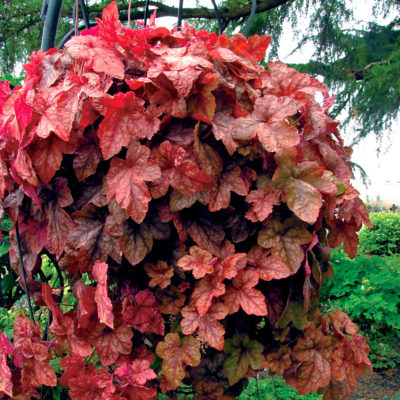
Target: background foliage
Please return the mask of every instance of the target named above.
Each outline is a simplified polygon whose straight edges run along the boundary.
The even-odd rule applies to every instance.
[[[362,229],[359,234],[360,244],[360,252],[377,255],[388,255],[400,253],[400,214],[389,213],[385,212],[381,212],[379,213],[371,213],[370,218],[374,228]]]
[[[393,250],[385,253],[384,249],[392,249],[391,232],[400,230],[400,220],[398,215],[387,213],[371,213],[371,220],[378,223],[371,229],[364,229],[360,235],[360,249],[367,252],[377,251],[380,255],[371,255],[359,253],[352,261],[341,249],[331,250],[331,260],[335,275],[332,279],[327,280],[321,290],[321,300],[327,308],[339,308],[350,315],[368,339],[371,349],[371,361],[377,370],[398,367],[400,363],[400,297],[400,258],[398,254],[392,256]],[[373,239],[385,238],[389,236],[387,241],[383,240],[376,246]]]

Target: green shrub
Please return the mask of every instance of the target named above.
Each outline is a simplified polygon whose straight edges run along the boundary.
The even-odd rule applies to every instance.
[[[311,393],[306,395],[299,395],[296,390],[287,385],[284,380],[274,377],[266,377],[268,378],[255,380],[255,378],[249,379],[249,383],[245,390],[241,394],[238,398],[240,400],[256,400],[260,399],[267,400],[319,400],[323,397],[315,393]]]
[[[371,213],[370,218],[374,228],[369,228],[363,227],[359,234],[360,246],[360,252],[365,253],[379,255],[388,255],[400,253],[400,215],[391,213],[380,212],[378,213]]]
[[[351,260],[338,248],[331,252],[333,268],[335,272],[335,277],[326,281],[321,290],[321,302],[328,308],[338,308],[349,314],[352,320],[357,323],[363,333],[367,336],[371,349],[370,357],[375,369],[381,369],[392,368],[400,364],[400,272],[400,256],[389,256],[385,257],[361,255],[356,256],[355,260]]]
[[[319,395],[314,392],[306,395],[299,395],[296,390],[289,386],[284,380],[277,377],[269,376],[262,379],[250,378],[247,386],[237,398],[239,400],[278,400],[322,400],[322,395]],[[183,394],[178,396],[178,400],[190,400],[197,397],[190,394]],[[168,400],[167,395],[159,395],[157,400]],[[182,389],[184,392],[185,386],[183,385]],[[185,387],[190,390],[190,387]]]
[[[10,74],[5,74],[4,76],[0,75],[0,80],[3,81],[7,80],[8,81],[12,84],[16,86],[17,85],[21,85],[22,80],[23,82],[23,77],[14,77]]]

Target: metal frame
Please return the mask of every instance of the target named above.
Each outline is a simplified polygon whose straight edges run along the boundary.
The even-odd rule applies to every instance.
[[[44,22],[42,37],[41,49],[45,51],[55,46],[55,41],[60,13],[63,0],[43,0],[43,4],[41,12],[41,18]],[[67,41],[74,35],[75,31],[79,32],[81,30],[85,28],[89,28],[96,25],[96,22],[90,21],[88,11],[84,0],[79,0],[79,7],[81,10],[83,19],[83,23],[75,27],[66,34],[57,45],[58,48],[62,48]],[[252,5],[251,12],[244,29],[244,35],[248,36],[256,11],[257,5],[257,0],[252,0]],[[215,13],[218,25],[218,33],[220,36],[223,32],[221,17],[215,0],[211,0]],[[177,27],[180,31],[183,19],[182,16],[183,0],[179,0]],[[149,0],[146,0],[146,4],[144,14],[144,22],[143,26],[146,27],[149,11]],[[74,21],[76,11],[74,2],[74,10],[73,15]]]
[[[41,17],[44,19],[44,24],[42,36],[41,48],[43,52],[55,46],[55,40],[62,3],[62,0],[44,0]]]

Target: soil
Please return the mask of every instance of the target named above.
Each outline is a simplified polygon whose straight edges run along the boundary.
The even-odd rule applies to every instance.
[[[394,369],[382,372],[366,373],[365,375],[358,379],[358,384],[349,398],[349,400],[363,399],[372,400],[382,400],[383,396],[386,396],[393,400],[395,396],[400,390],[400,369]]]

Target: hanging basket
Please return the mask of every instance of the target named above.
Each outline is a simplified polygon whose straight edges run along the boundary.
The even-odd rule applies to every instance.
[[[183,25],[180,30],[158,27],[154,19],[141,30],[121,26],[115,1],[104,10],[102,21],[67,41],[62,49],[35,53],[26,67],[25,85],[11,92],[5,83],[0,86],[1,177],[0,194],[4,211],[19,228],[11,236],[10,261],[17,274],[22,274],[17,255],[23,260],[27,286],[37,306],[47,306],[53,316],[48,321],[49,341],[38,324],[21,315],[16,318],[13,344],[0,332],[0,395],[38,397],[37,387],[67,386],[71,399],[150,399],[162,392],[175,399],[178,392],[194,391],[198,399],[232,399],[239,395],[248,379],[266,367],[280,375],[302,395],[320,389],[333,396],[348,396],[365,367],[371,368],[366,340],[342,311],[323,314],[318,311],[319,287],[332,273],[328,250],[343,243],[345,251],[354,258],[361,224],[371,225],[365,208],[350,182],[349,148],[344,147],[335,122],[326,114],[333,101],[322,83],[279,62],[268,63],[268,71],[260,65],[270,41],[269,37],[236,35],[230,38]],[[39,278],[44,254],[48,254],[69,283],[61,293]],[[60,306],[71,299],[71,292],[78,303],[66,312]],[[62,374],[58,380],[52,365],[59,358]],[[322,93],[323,102],[316,101],[316,93]],[[54,3],[49,1],[48,16]]]

